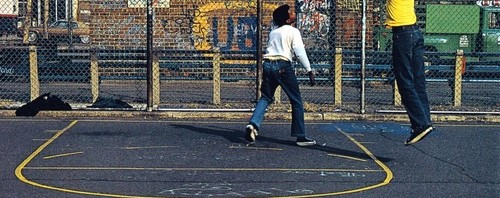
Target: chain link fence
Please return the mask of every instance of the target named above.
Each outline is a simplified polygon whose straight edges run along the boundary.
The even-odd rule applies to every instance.
[[[170,0],[2,0],[0,7],[0,109],[16,108],[47,92],[57,95],[75,109],[93,109],[95,101],[104,98],[118,99],[130,104],[135,110],[158,109],[220,109],[235,110],[252,108],[259,96],[260,50],[265,50],[267,37],[271,28],[273,10],[284,3],[289,4],[297,14],[296,28],[300,28],[312,67],[316,74],[317,86],[309,87],[306,71],[294,60],[306,111],[313,112],[369,112],[403,110],[391,70],[391,31],[385,28],[385,0],[364,1],[360,0],[202,0],[196,1]],[[500,1],[458,1],[416,0],[415,4],[418,24],[424,33],[426,50],[425,57],[428,92],[432,110],[498,111],[500,103],[498,86],[500,82]],[[289,111],[287,96],[278,89],[275,105],[270,106],[274,111]],[[152,9],[148,10],[148,2],[151,2]],[[148,16],[153,16],[149,25]]]

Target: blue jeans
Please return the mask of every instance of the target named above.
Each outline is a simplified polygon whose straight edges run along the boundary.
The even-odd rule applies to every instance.
[[[253,125],[258,129],[260,128],[266,109],[274,100],[274,94],[278,86],[281,86],[282,90],[287,94],[292,108],[292,113],[291,136],[296,137],[305,137],[304,114],[303,104],[299,88],[299,86],[294,69],[289,61],[265,61],[263,64],[263,78],[261,86],[261,94],[262,94],[257,103],[254,111],[249,123]]]
[[[431,125],[430,109],[426,87],[424,61],[424,38],[417,25],[413,27],[405,29],[393,29],[393,46],[392,50],[393,60],[393,68],[402,102],[406,110],[410,120],[412,129],[421,129]]]

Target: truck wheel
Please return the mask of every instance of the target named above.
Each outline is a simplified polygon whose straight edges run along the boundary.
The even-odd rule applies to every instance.
[[[28,37],[28,41],[31,42],[36,42],[38,40],[38,36],[36,32],[29,32]]]

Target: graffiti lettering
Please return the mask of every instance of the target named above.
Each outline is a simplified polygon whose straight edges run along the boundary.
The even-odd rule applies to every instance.
[[[119,1],[120,0],[113,1],[109,1],[95,0],[91,0],[92,3],[98,5],[98,8],[103,9],[118,9],[125,8],[127,7],[127,3],[123,0]]]
[[[13,69],[12,68],[8,68],[0,67],[0,73],[3,74],[13,74]]]
[[[193,43],[193,39],[192,28],[193,24],[192,21],[194,12],[188,9],[187,10],[187,6],[181,6],[182,11],[178,17],[174,19],[168,18],[158,19],[161,26],[161,30],[163,30],[159,32],[162,33],[164,38],[169,39],[174,39],[175,47],[181,49],[195,49],[191,46],[186,46],[187,43]],[[158,44],[159,46],[162,44]]]
[[[330,12],[334,5],[329,2],[331,1],[323,0],[305,0],[298,3],[298,20],[297,25],[299,29],[303,32],[304,38],[304,44],[305,42],[308,49],[324,49],[329,47],[328,42],[328,34],[330,30],[330,18],[329,20]]]
[[[191,34],[191,29],[185,24],[190,24],[189,19],[187,18],[181,18],[173,20],[170,21],[166,19],[160,21],[163,28],[164,32],[169,33],[187,34]]]
[[[219,33],[218,22],[217,18],[213,18],[212,22],[212,26],[213,40],[214,45],[224,50],[228,50],[232,49],[232,45],[234,40],[234,34],[237,38],[237,45],[239,50],[255,50],[257,42],[256,39],[256,28],[257,18],[253,16],[249,17],[237,17],[237,26],[235,27],[233,18],[229,18],[222,21],[227,21],[226,28],[227,26],[227,39],[221,39],[227,41],[224,43],[219,41],[220,38]]]
[[[125,38],[130,39],[131,42],[134,43],[141,43],[141,41],[144,42],[144,39],[142,39],[139,37],[133,35],[145,35],[146,33],[146,25],[134,24],[128,30],[126,36],[125,34]]]
[[[339,8],[348,10],[353,11],[359,11],[360,9],[360,1],[358,0],[339,0],[337,1]]]
[[[238,41],[238,48],[241,50],[256,50],[257,48],[257,39],[256,41],[257,35],[257,17],[253,16],[249,17],[239,17],[238,19],[238,23],[236,32]]]
[[[213,40],[214,46],[216,46],[223,50],[227,50],[231,49],[231,45],[233,41],[234,29],[233,20],[232,18],[228,18],[227,23],[227,35],[226,44],[220,43],[219,42],[218,24],[217,18],[213,18],[212,26],[213,30],[212,29],[213,35]]]
[[[317,12],[312,12],[314,13],[303,14],[301,17],[300,24],[300,28],[304,31],[311,32],[309,33],[315,32],[321,35],[326,35],[328,32],[328,25],[327,27],[328,21],[327,22],[328,18],[326,15],[321,14]]]
[[[166,189],[159,192],[161,194],[173,196],[179,196],[183,197],[188,196],[218,197],[252,197],[256,196],[258,197],[267,196],[281,194],[289,195],[293,195],[310,194],[315,192],[309,189],[286,189],[274,188],[254,189],[238,190],[242,188],[241,185],[226,183],[192,183],[190,184],[185,184],[177,188],[170,189]]]
[[[228,1],[224,3],[226,9],[232,9],[236,10],[241,9],[255,9],[257,6],[257,1],[249,0],[245,1],[247,2],[243,1]]]
[[[256,5],[256,1],[249,1],[227,1],[223,3],[208,3],[200,7],[195,11],[192,26],[192,39],[194,48],[200,50],[208,50],[214,47],[219,47],[226,49],[238,48],[239,50],[252,49],[256,49],[256,17],[254,16],[228,18],[225,27],[228,29],[223,30],[218,28],[220,18],[215,17],[220,15],[219,11],[247,11],[250,13],[254,12]],[[264,3],[262,8],[266,11],[271,12],[279,6],[277,5]],[[227,35],[225,43],[221,42],[224,39],[218,38],[222,35]],[[237,46],[233,47],[234,36],[237,36]],[[234,23],[238,23],[235,28]]]

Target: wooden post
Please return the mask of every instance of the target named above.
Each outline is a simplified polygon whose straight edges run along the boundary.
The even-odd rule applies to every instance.
[[[393,82],[393,102],[394,106],[398,106],[398,107],[402,105],[401,100],[401,96],[399,92],[397,83],[396,78]]]
[[[99,95],[99,70],[97,53],[94,49],[91,53],[90,73],[91,81],[91,90],[93,104],[96,101]]]
[[[454,96],[453,101],[453,106],[458,107],[456,106],[461,106],[462,88],[462,78],[463,72],[462,74],[463,68],[464,63],[465,65],[464,59],[464,55],[463,50],[457,50],[456,57],[455,65],[455,69],[453,93]]]
[[[48,39],[48,29],[49,23],[48,25],[49,17],[49,13],[50,9],[49,2],[51,0],[45,0],[44,3],[44,14],[43,31],[43,37],[44,39]]]
[[[152,70],[153,84],[153,88],[152,86],[153,92],[153,109],[157,109],[160,103],[160,67],[159,58],[157,54],[155,53],[153,56],[153,66]]]
[[[32,11],[32,0],[27,0],[26,11],[25,19],[24,23],[23,42],[24,44],[28,44],[29,43],[28,39],[29,37],[29,33],[31,25]]]
[[[274,94],[274,104],[281,104],[281,94],[282,90],[280,86],[278,86]]]
[[[334,73],[334,104],[337,105],[341,105],[342,103],[342,67],[343,61],[342,48],[336,48],[335,52]]]
[[[221,103],[220,86],[221,86],[220,77],[221,67],[220,69],[221,55],[220,49],[216,48],[215,53],[213,59],[213,104],[218,105]]]
[[[37,56],[37,51],[36,46],[30,46],[29,49],[29,57],[30,77],[30,95],[31,101],[37,98],[40,94],[40,86],[38,73]]]

